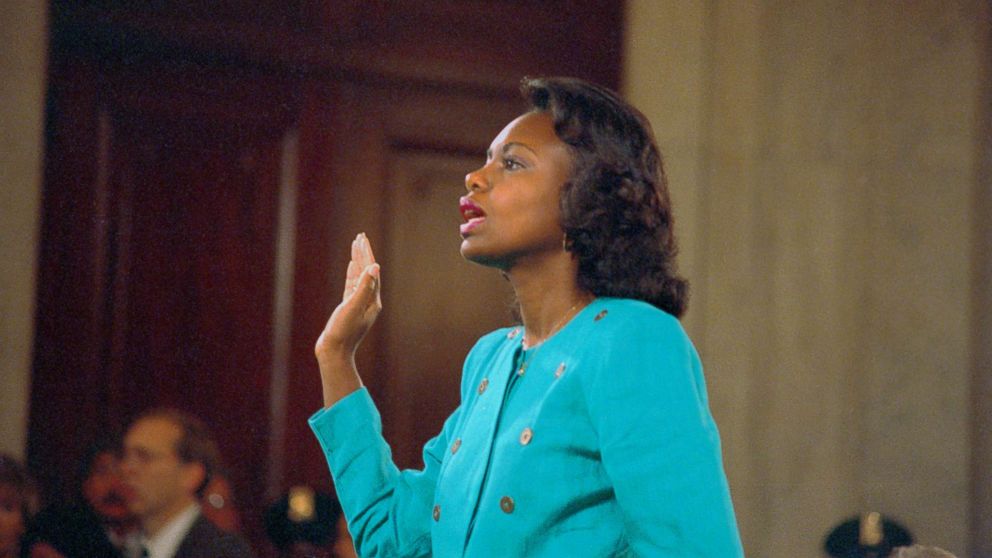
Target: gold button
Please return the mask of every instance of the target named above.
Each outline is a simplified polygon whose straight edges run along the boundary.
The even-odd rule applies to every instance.
[[[453,455],[457,452],[461,445],[461,439],[459,438],[452,443],[451,452]]]
[[[601,311],[594,317],[594,321],[599,321],[602,319],[608,314],[608,310],[605,309]]]
[[[531,428],[527,427],[528,428],[524,428],[520,435],[519,442],[520,440],[521,445],[527,445],[531,440],[533,436],[533,432]]]
[[[517,372],[518,376],[522,376],[525,374],[526,370],[527,363],[522,363]]]
[[[508,514],[513,513],[515,508],[515,504],[512,498],[508,496],[503,496],[500,501],[500,507],[502,511]]]
[[[440,507],[439,505],[435,505],[432,512],[432,516],[435,522],[439,521],[440,515]]]
[[[562,376],[566,368],[566,364],[563,362],[561,362],[555,372],[555,377],[558,378]]]
[[[486,390],[488,386],[489,382],[487,378],[483,378],[477,390],[479,395],[483,394]]]

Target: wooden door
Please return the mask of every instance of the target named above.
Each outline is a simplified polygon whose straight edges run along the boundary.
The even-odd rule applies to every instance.
[[[261,537],[260,517],[268,481],[274,302],[279,192],[291,161],[283,155],[294,126],[286,89],[259,78],[249,87],[243,75],[127,71],[80,75],[77,67],[64,77],[65,88],[53,92],[50,147],[61,154],[49,163],[46,191],[45,239],[41,255],[41,283],[35,381],[32,392],[31,456],[51,499],[73,494],[63,468],[52,465],[80,458],[91,440],[123,428],[137,413],[154,406],[175,406],[199,416],[213,429],[237,493],[249,535]]]

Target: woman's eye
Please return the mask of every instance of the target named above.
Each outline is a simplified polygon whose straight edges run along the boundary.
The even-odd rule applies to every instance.
[[[503,165],[505,169],[510,170],[515,170],[519,169],[523,167],[522,163],[514,158],[510,157],[503,158]]]

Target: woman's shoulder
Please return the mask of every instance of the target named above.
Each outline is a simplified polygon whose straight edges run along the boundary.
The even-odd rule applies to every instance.
[[[590,312],[594,313],[594,322],[602,326],[615,329],[642,331],[647,330],[656,331],[660,329],[675,332],[682,332],[683,328],[676,317],[642,300],[626,298],[599,298],[591,305]]]
[[[588,393],[595,394],[607,393],[611,389],[620,389],[624,386],[643,386],[646,376],[663,386],[682,385],[693,387],[688,393],[701,393],[695,386],[701,382],[701,361],[692,342],[676,317],[643,301],[616,298],[612,299],[598,299],[581,326],[573,330],[568,349],[583,365],[584,373],[578,374]]]
[[[679,353],[694,352],[691,341],[678,319],[674,316],[648,303],[639,300],[622,298],[599,298],[580,314],[577,326],[569,328],[567,336],[570,345],[585,354],[600,359],[610,358],[628,360],[633,356],[661,351]]]
[[[475,361],[485,361],[490,359],[510,344],[515,342],[519,343],[519,337],[522,333],[522,327],[518,326],[512,326],[497,329],[486,334],[479,338],[469,352],[465,362],[469,364]]]
[[[483,351],[498,349],[506,344],[515,340],[519,343],[519,335],[522,334],[522,326],[509,326],[490,331],[479,338],[472,350],[473,352],[478,350]]]

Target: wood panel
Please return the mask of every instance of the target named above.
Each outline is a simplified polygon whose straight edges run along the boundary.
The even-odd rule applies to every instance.
[[[201,126],[184,129],[182,121],[173,127],[149,130],[142,124],[122,132],[116,170],[120,175],[121,198],[131,201],[122,208],[122,227],[129,228],[128,243],[119,245],[122,263],[112,303],[115,307],[112,329],[114,336],[109,372],[120,416],[127,417],[150,405],[166,405],[189,409],[212,426],[239,494],[249,531],[259,532],[258,520],[266,478],[271,341],[275,199],[280,157],[280,136],[272,132],[219,129]]]
[[[41,486],[49,495],[70,493],[69,472],[58,464],[79,460],[84,444],[98,433],[114,429],[108,412],[108,383],[104,380],[101,365],[105,320],[102,291],[105,287],[105,254],[101,240],[105,230],[100,193],[106,190],[106,178],[98,175],[98,115],[95,109],[97,93],[94,80],[72,81],[70,75],[54,79],[48,95],[45,178],[38,276],[36,327],[28,441],[28,461]],[[72,428],[66,429],[67,409],[73,409]],[[75,70],[86,74],[93,70],[81,64]]]
[[[79,2],[60,0],[53,4],[53,17],[64,49],[94,51],[109,59],[143,63],[164,58],[246,66],[286,68],[308,72],[333,72],[376,79],[429,81],[459,87],[511,90],[522,75],[552,74],[575,75],[615,86],[620,80],[624,2],[612,0],[514,0],[506,3],[483,0],[303,0],[259,3],[254,1],[125,3],[102,0]]]
[[[30,453],[35,469],[45,471],[51,495],[72,493],[61,483],[66,467],[54,464],[76,461],[91,439],[108,430],[122,430],[130,418],[148,407],[164,405],[179,407],[202,417],[215,431],[241,501],[249,534],[261,537],[260,515],[267,470],[269,387],[271,369],[274,233],[283,136],[291,125],[291,101],[257,80],[267,94],[253,98],[243,76],[162,74],[97,72],[101,80],[74,71],[66,80],[81,91],[52,94],[58,112],[52,143],[60,157],[49,162],[42,269]],[[72,405],[81,419],[68,429],[58,415]]]

